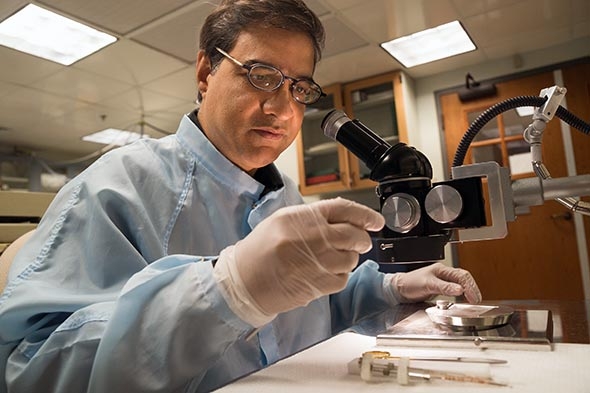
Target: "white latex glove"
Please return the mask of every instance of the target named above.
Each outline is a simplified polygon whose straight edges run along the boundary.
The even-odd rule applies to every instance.
[[[367,230],[376,231],[384,226],[384,218],[379,213],[365,206],[341,198],[337,198],[303,205],[288,207],[279,210],[256,226],[250,234],[234,245],[223,249],[215,266],[214,275],[229,306],[240,318],[256,327],[261,326],[273,319],[276,314],[306,305],[316,298],[342,290],[347,283],[348,273],[356,267],[359,255],[371,249],[372,244]]]
[[[412,302],[418,302],[427,300],[437,295],[454,296],[464,295],[467,301],[471,303],[477,303],[481,302],[482,298],[480,291],[474,279],[470,273],[463,269],[449,267],[441,263],[436,263],[407,273],[400,273],[394,274],[389,277],[394,288],[394,291],[400,295],[403,301]]]

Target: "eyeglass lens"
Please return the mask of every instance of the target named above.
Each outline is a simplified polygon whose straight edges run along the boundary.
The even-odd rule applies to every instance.
[[[248,73],[248,77],[253,86],[265,91],[272,91],[281,86],[285,78],[281,72],[276,68],[261,64],[256,64],[251,66]],[[321,96],[321,88],[316,84],[310,81],[304,80],[292,80],[291,93],[296,100],[304,104],[311,104],[316,102]]]

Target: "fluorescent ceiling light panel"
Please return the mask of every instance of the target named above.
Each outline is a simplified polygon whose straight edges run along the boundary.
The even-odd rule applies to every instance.
[[[381,46],[385,50],[405,67],[408,68],[471,51],[475,50],[476,46],[458,21],[455,21],[433,28],[425,30],[406,36],[382,43]]]
[[[139,139],[144,138],[149,138],[149,135],[144,134],[143,136],[136,132],[134,132],[110,128],[89,135],[83,136],[82,140],[91,142],[100,143],[107,145],[115,145],[122,146],[133,142]]]
[[[117,38],[32,4],[29,4],[15,14],[0,23],[0,44],[30,54],[68,66],[73,63],[93,53],[115,41]]]

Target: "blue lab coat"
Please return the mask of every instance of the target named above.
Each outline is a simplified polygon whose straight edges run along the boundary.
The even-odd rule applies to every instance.
[[[109,152],[62,188],[42,219],[35,234],[14,260],[6,289],[0,296],[0,392],[60,391],[65,392],[140,392],[209,391],[325,339],[363,317],[398,303],[391,288],[384,288],[383,277],[374,262],[365,263],[352,273],[347,287],[340,293],[315,300],[307,306],[281,314],[250,339],[245,339],[254,328],[238,318],[227,305],[213,277],[212,259],[224,248],[243,238],[262,220],[281,207],[304,203],[295,184],[272,165],[264,169],[276,186],[270,190],[229,161],[216,149],[188,116],[183,116],[176,134],[157,140],[145,139]]]

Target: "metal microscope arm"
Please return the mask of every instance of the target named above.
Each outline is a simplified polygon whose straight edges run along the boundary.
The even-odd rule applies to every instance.
[[[456,230],[449,241],[456,242],[497,239],[503,238],[508,234],[507,223],[515,220],[518,215],[528,211],[528,207],[541,205],[548,200],[566,201],[565,206],[575,213],[588,214],[588,204],[573,197],[590,195],[590,175],[584,175],[559,178],[546,178],[534,177],[511,182],[508,169],[500,166],[495,162],[488,162],[455,167],[451,170],[453,179],[469,178],[476,176],[481,176],[487,178],[488,190],[487,199],[491,217],[492,225]]]
[[[567,90],[561,87],[555,86],[541,90],[540,97],[547,98],[543,105],[536,107],[533,116],[533,121],[524,132],[524,138],[531,146],[532,168],[537,177],[522,179],[511,182],[508,168],[503,168],[494,162],[482,163],[452,167],[452,178],[456,179],[481,175],[488,179],[488,199],[492,220],[492,225],[478,228],[472,228],[457,230],[450,241],[467,241],[504,238],[507,234],[507,222],[514,221],[517,215],[528,211],[528,207],[541,205],[547,200],[556,200],[573,212],[590,216],[590,203],[579,200],[579,197],[590,195],[590,175],[571,176],[560,178],[552,178],[547,168],[543,163],[541,146],[542,136],[548,122],[555,116]]]
[[[533,117],[533,123],[525,130],[524,135],[525,139],[531,145],[532,163],[534,171],[539,178],[546,182],[552,179],[550,175],[549,171],[543,163],[542,156],[541,143],[542,135],[548,121],[552,119],[557,111],[562,100],[567,91],[565,88],[554,86],[542,90],[540,95],[549,97],[547,101],[543,106],[536,108]],[[571,210],[586,215],[590,215],[590,203],[585,202],[573,197],[578,196],[590,195],[590,187],[587,180],[584,184],[584,176],[579,177],[575,177],[565,178],[563,186],[565,190],[571,189],[572,193],[564,193],[563,195],[553,198]]]

